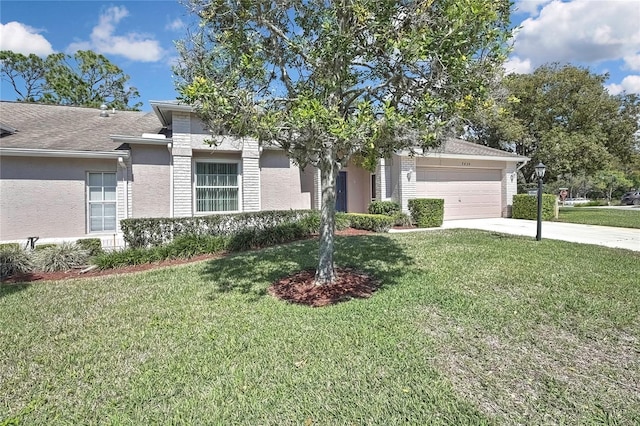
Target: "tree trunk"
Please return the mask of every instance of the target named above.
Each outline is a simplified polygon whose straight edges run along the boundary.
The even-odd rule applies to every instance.
[[[319,242],[319,258],[315,278],[316,285],[324,285],[332,283],[335,278],[334,260],[335,224],[336,183],[336,179],[338,170],[333,160],[332,156],[328,155],[324,160],[320,162],[321,186],[321,218]]]

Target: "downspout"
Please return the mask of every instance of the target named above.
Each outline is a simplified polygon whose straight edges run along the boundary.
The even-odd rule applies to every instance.
[[[520,171],[529,161],[529,159],[528,159],[524,161],[517,167],[516,172]]]
[[[169,168],[170,174],[169,178],[170,182],[169,181],[170,195],[170,208],[169,217],[174,217],[174,177],[173,162],[172,147],[172,143],[168,143],[167,148],[169,152]]]
[[[123,173],[123,178],[124,192],[123,196],[124,200],[124,215],[123,219],[128,218],[129,201],[128,184],[128,179],[127,166],[125,162],[123,157],[118,157],[118,166],[122,167]],[[116,236],[118,232],[118,226],[116,229],[117,232],[114,235],[113,247],[116,248]],[[120,228],[119,232],[122,232]]]

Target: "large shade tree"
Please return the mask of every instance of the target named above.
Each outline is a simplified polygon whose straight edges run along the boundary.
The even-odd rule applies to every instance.
[[[334,279],[335,182],[339,170],[352,160],[371,170],[378,160],[399,149],[434,146],[454,128],[461,113],[484,99],[506,56],[510,6],[509,0],[334,0],[189,0],[188,7],[199,19],[199,26],[178,45],[182,60],[175,71],[180,78],[179,89],[182,99],[193,106],[214,136],[255,137],[263,143],[280,146],[300,168],[311,165],[320,170],[321,194],[320,252],[316,276],[316,284],[330,284]]]
[[[98,107],[104,103],[110,108],[125,110],[137,110],[142,104],[138,102],[132,103],[139,95],[137,89],[129,84],[129,76],[105,57],[92,51],[79,51],[71,55],[55,53],[42,58],[34,54],[25,55],[10,51],[0,51],[0,76],[12,86],[19,101],[49,103],[63,105]]]
[[[638,96],[633,94],[610,95],[604,85],[609,76],[595,74],[587,69],[570,65],[549,64],[540,67],[531,74],[513,74],[506,77],[503,81],[497,97],[498,101],[492,108],[481,108],[474,111],[470,134],[480,142],[493,147],[511,150],[533,159],[524,168],[525,178],[534,180],[532,167],[540,161],[547,165],[547,180],[565,176],[576,176],[582,174],[593,176],[599,171],[618,168],[627,171],[625,165],[632,164],[639,151],[638,139],[640,104]]]

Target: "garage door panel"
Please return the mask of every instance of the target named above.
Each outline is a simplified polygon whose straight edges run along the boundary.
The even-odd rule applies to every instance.
[[[486,217],[501,217],[501,171],[496,169],[453,169],[418,169],[416,173],[416,191],[418,197],[433,198],[444,198],[445,219],[481,218]]]

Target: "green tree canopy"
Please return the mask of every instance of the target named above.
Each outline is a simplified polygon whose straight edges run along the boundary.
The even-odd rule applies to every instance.
[[[553,64],[540,67],[533,74],[527,75],[511,74],[504,79],[500,99],[493,108],[477,109],[472,116],[471,133],[479,142],[493,147],[511,150],[533,159],[524,169],[525,178],[529,179],[533,173],[533,166],[541,161],[547,166],[547,180],[562,176],[584,173],[589,176],[601,170],[632,163],[634,155],[638,155],[638,119],[640,112],[640,104],[637,94],[610,95],[604,86],[607,76],[593,74],[587,69],[568,65],[562,66]]]
[[[335,211],[335,182],[338,171],[352,159],[372,170],[380,157],[387,157],[396,149],[433,146],[455,127],[463,110],[484,99],[489,85],[506,56],[506,41],[509,36],[509,0],[421,0],[408,1],[372,0],[189,0],[189,9],[201,19],[198,29],[178,45],[182,61],[175,71],[181,79],[178,89],[183,100],[193,105],[214,136],[229,133],[237,137],[256,137],[264,144],[277,144],[301,167],[311,164],[320,170],[322,195],[319,263],[315,282],[323,284],[334,280],[333,247]]]
[[[129,76],[103,56],[91,51],[79,51],[72,55],[58,53],[52,54],[43,59],[33,54],[27,56],[9,51],[0,51],[0,74],[4,80],[10,83],[18,97],[18,101],[51,103],[55,104],[98,107],[104,103],[110,108],[126,110],[137,110],[142,104],[140,103],[129,104],[139,97],[137,89],[128,85]]]

